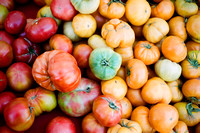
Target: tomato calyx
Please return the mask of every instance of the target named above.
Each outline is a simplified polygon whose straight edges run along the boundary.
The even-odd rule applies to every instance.
[[[200,99],[199,99],[195,97],[189,97],[186,99],[192,103],[194,103],[198,105],[198,104],[200,101]]]
[[[198,108],[196,108],[192,107],[192,103],[188,103],[186,106],[187,114],[188,112],[189,116],[192,116],[193,117],[192,111],[193,112],[200,112],[200,109]]]
[[[152,46],[149,44],[142,44],[142,46],[148,49],[151,49]]]
[[[100,63],[102,66],[109,66],[109,61],[105,59],[102,59]]]
[[[108,4],[109,7],[110,5],[110,4],[115,2],[118,3],[122,3],[120,4],[125,5],[125,3],[124,3],[120,0],[111,0]]]
[[[77,89],[75,90],[76,92],[83,91],[87,93],[89,93],[91,91],[91,87],[88,86],[86,89]]]
[[[101,98],[105,100],[109,103],[109,107],[112,109],[119,111],[119,108],[114,104],[116,103],[104,97]]]
[[[188,56],[187,59],[192,66],[197,69],[198,69],[199,65],[198,61],[196,60],[198,59],[190,59]]]
[[[134,127],[132,126],[128,126],[128,124],[129,122],[125,124],[124,121],[124,119],[121,124],[122,128],[123,127],[129,128],[127,129]]]
[[[196,3],[196,1],[194,0],[185,0],[185,2],[192,3]]]

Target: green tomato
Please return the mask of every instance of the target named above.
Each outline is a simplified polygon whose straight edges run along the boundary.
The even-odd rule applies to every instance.
[[[4,27],[4,23],[5,19],[9,12],[7,8],[5,6],[1,5],[0,6],[0,29],[3,29]]]
[[[73,5],[76,10],[83,14],[90,14],[96,11],[99,6],[100,2],[100,0],[71,0],[72,5]]]
[[[116,74],[120,67],[122,62],[122,58],[121,58],[120,54],[116,53],[116,52],[109,48],[95,48],[91,53],[89,59],[89,65],[91,69],[91,70],[96,77],[102,80],[108,80],[113,78]]]
[[[180,65],[176,63],[171,61],[172,60],[166,59],[163,59],[159,60],[157,63],[156,61],[155,67],[155,71],[158,76],[164,80],[168,82],[170,82],[178,79],[181,75],[182,69]]]

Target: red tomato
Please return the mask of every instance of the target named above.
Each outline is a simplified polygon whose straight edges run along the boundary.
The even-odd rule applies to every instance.
[[[0,71],[0,92],[4,91],[6,89],[7,85],[7,78],[5,74],[3,73],[5,72]]]
[[[82,68],[88,68],[89,66],[89,58],[90,54],[93,50],[89,45],[85,44],[80,44],[78,45],[74,48],[73,55],[76,59],[79,67]]]
[[[48,39],[57,32],[58,27],[56,22],[53,18],[49,17],[43,17],[41,18],[33,19],[32,21],[30,20],[27,24],[25,28],[26,35],[29,40],[35,43],[38,43],[46,41]]]
[[[6,126],[1,126],[0,129],[0,133],[25,133],[23,132],[17,132],[13,130]]]
[[[57,18],[65,21],[69,21],[73,19],[73,18],[77,13],[77,12],[71,3],[71,1],[69,0],[52,0],[50,7],[50,8],[52,12],[53,16]]]
[[[9,12],[6,18],[5,19],[4,26],[6,31],[11,34],[18,34],[22,32],[23,31],[27,21],[26,22],[26,17],[23,12],[15,10],[16,11],[13,11]]]
[[[93,105],[93,110],[92,108],[95,117],[99,122],[100,124],[104,126],[109,127],[116,125],[120,120],[122,115],[122,107],[120,102],[118,100],[113,97],[109,95],[102,95],[98,97],[94,100]]]
[[[32,85],[34,81],[32,75],[32,68],[28,65],[26,63],[20,62],[16,62],[18,63],[15,63],[10,66],[9,67],[6,72],[6,75],[8,80],[8,84],[13,90],[21,92],[24,91],[29,90]]]
[[[35,117],[35,115],[30,106],[27,99],[22,97],[19,97],[9,102],[4,109],[4,111],[3,113],[5,121],[8,127],[16,131],[24,131],[29,129],[32,125],[34,121]]]
[[[5,6],[9,11],[12,11],[14,8],[14,4],[15,6],[14,1],[15,0],[0,0],[0,4]]]
[[[58,116],[54,118],[48,123],[48,124],[46,128],[46,132],[44,133],[76,133],[76,129],[75,125],[69,118],[62,116]]]
[[[14,37],[5,31],[1,30],[3,31],[0,31],[0,41],[4,41],[11,45],[12,45],[12,44],[15,39]]]
[[[4,41],[0,41],[0,68],[7,67],[12,63],[13,59],[13,50],[10,44],[9,44]]]
[[[82,127],[83,133],[107,133],[107,128],[101,125],[94,116],[94,114],[92,113],[90,113],[84,117],[82,121]]]
[[[15,94],[13,92],[9,92],[8,91],[0,93],[0,114],[2,114],[5,107],[10,101],[16,98]]]
[[[56,50],[62,50],[66,52],[71,54],[72,53],[73,45],[71,40],[66,36],[62,34],[55,34],[55,35],[51,37],[49,42],[51,49]]]
[[[38,45],[34,43],[33,43],[26,38],[22,37],[17,38],[15,41],[14,41],[12,46],[13,48],[14,57],[16,62],[24,62],[30,64],[32,64],[34,62],[38,55],[40,55],[40,49],[39,45]]]

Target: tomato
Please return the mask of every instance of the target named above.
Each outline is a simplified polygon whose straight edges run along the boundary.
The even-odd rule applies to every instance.
[[[71,2],[71,0],[52,0],[50,6],[51,11],[54,17],[60,19],[60,20],[69,21],[73,19],[73,18],[77,13],[77,12]]]
[[[7,78],[4,72],[2,71],[0,71],[0,92],[4,91],[6,89],[7,85]]]
[[[0,60],[1,64],[0,62],[0,68],[7,67],[12,63],[13,59],[13,50],[11,45],[4,41],[0,41]]]
[[[200,51],[200,44],[196,42],[192,41],[190,41],[186,42],[187,52],[188,50],[188,52],[192,50],[196,50]]]
[[[59,92],[58,95],[58,103],[60,108],[64,113],[73,117],[78,117],[82,116],[86,114],[92,110],[92,104],[94,100],[95,99],[101,94],[100,87],[100,85],[96,82],[92,80],[85,78],[81,78],[81,80],[77,88],[74,90],[70,92],[66,93]]]
[[[180,16],[185,17],[189,17],[196,14],[198,11],[198,6],[194,1],[190,0],[176,0],[175,3],[175,7],[176,11]]]
[[[92,71],[96,77],[102,80],[107,80],[111,79],[115,76],[121,65],[122,60],[120,55],[109,48],[97,48],[91,52],[89,59],[89,65]]]
[[[149,119],[149,109],[145,106],[139,106],[137,107],[132,111],[131,118],[132,121],[135,121],[139,123],[141,127],[143,132],[148,133],[153,133],[155,132],[155,128],[154,130],[153,128],[150,124]]]
[[[71,0],[71,2],[75,9],[81,13],[82,14],[90,14],[96,11],[99,6],[100,0],[91,0],[87,1],[83,0],[76,1],[78,0]]]
[[[24,97],[27,98],[29,103],[33,109],[32,108],[33,112],[34,110],[35,116],[38,116],[44,112],[49,112],[53,110],[55,107],[56,109],[57,103],[56,96],[54,92],[50,91],[40,87],[36,87],[38,88],[31,89],[25,92]]]
[[[71,54],[73,49],[73,45],[71,40],[69,38],[62,34],[56,34],[52,36],[49,41],[50,46],[52,50],[62,50],[66,52]]]
[[[185,45],[184,40],[177,36],[169,36],[165,38],[162,43],[161,50],[163,54],[166,58],[172,60],[170,61],[176,62],[178,63],[182,61],[186,58],[187,54],[187,49]]]
[[[200,65],[200,51],[196,50],[191,50],[189,51],[188,51],[187,55],[190,60],[194,60],[197,61]]]
[[[15,94],[13,92],[7,91],[3,91],[5,92],[1,92],[0,95],[0,114],[2,114],[4,109],[8,103],[12,100],[16,98]]]
[[[121,78],[117,76],[115,76],[115,77],[109,80],[103,81],[101,81],[101,92],[105,95],[110,95],[114,97],[118,100],[119,100],[123,99],[127,92],[127,85],[125,81],[126,80],[124,80]]]
[[[97,34],[95,34],[91,36],[91,38],[90,36],[88,40],[88,44],[92,49],[101,48],[105,48],[105,47],[113,49],[107,45],[105,40],[99,35]]]
[[[97,9],[96,11],[91,14],[95,19],[97,23],[97,29],[101,29],[104,23],[106,23],[109,19],[106,18],[101,15]],[[100,0],[100,1],[101,1],[102,0]]]
[[[173,129],[174,132],[179,133],[189,133],[189,131],[187,125],[186,126],[185,122],[181,121],[178,121],[178,122],[174,128]]]
[[[10,11],[14,10],[14,6],[15,6],[14,0],[1,0],[0,3],[0,5],[3,5],[4,6]]]
[[[35,43],[38,43],[46,41],[48,39],[57,32],[58,27],[56,22],[53,18],[49,17],[44,17],[42,18],[38,18],[31,21],[27,23],[26,27],[25,28],[26,35],[29,40]]]
[[[173,2],[170,0],[162,0],[162,1],[157,4],[158,5],[152,5],[151,8],[151,17],[157,17],[161,18],[165,20],[169,20],[174,14],[175,8]]]
[[[96,30],[97,26],[97,23],[93,16],[89,14],[79,14],[81,13],[77,14],[73,19],[72,22],[72,26],[74,30],[75,33],[80,37],[84,38],[88,38],[94,34]]]
[[[75,47],[73,51],[73,55],[77,61],[79,67],[82,68],[88,68],[89,66],[89,57],[93,49],[88,45],[86,44],[80,44],[76,46]]]
[[[7,125],[10,128],[16,131],[24,131],[30,128],[32,125],[35,119],[35,116],[33,110],[32,112],[32,108],[28,102],[28,100],[26,98],[20,97],[9,102],[4,109],[4,111],[3,113],[5,121]]]
[[[179,118],[179,114],[177,110],[174,106],[168,104],[160,103],[155,105],[149,110],[149,120],[150,124],[156,131],[161,132],[168,132],[172,130],[176,125],[178,122]]]
[[[11,45],[12,45],[13,41],[15,40],[14,36],[13,36],[7,32],[3,30],[1,31],[0,32],[0,41],[4,41]]]
[[[53,91],[57,90],[63,92],[68,92],[73,90],[77,87],[80,82],[81,76],[81,72],[74,57],[72,55],[61,50],[53,50],[51,51],[47,51],[42,54],[36,58],[32,68],[32,74],[35,81],[42,87],[49,90]]]
[[[132,108],[133,108],[131,102],[127,99],[129,98],[124,97],[124,98],[120,100],[120,101],[122,108],[122,117],[120,118],[124,119],[122,118],[127,119],[131,116]]]
[[[200,123],[198,123],[195,127],[195,133],[199,133],[200,131]]]
[[[149,65],[153,64],[158,61],[158,60],[160,57],[160,53],[159,48],[152,43],[151,43],[147,41],[139,41],[134,47],[134,54],[135,58],[139,59],[143,61],[145,65]]]
[[[0,4],[0,13],[1,11],[0,18],[0,29],[4,29],[4,25],[5,19],[7,16],[9,12],[7,8],[3,5]]]
[[[23,12],[19,11],[15,10],[17,11],[13,11],[9,12],[5,19],[4,26],[6,31],[11,34],[17,34],[21,33],[24,29],[25,25],[26,27],[26,23],[27,23],[25,14]]]
[[[186,26],[185,19],[181,16],[176,16],[172,18],[171,18],[168,23],[169,25],[169,34],[167,35],[177,36],[181,38],[185,41],[187,39],[187,35]]]
[[[16,62],[24,62],[28,64],[33,64],[33,63],[38,56],[40,55],[41,51],[41,49],[38,44],[33,43],[26,38],[24,37],[20,37],[18,38],[14,41],[12,45],[14,57]]]
[[[17,132],[11,129],[7,126],[6,125],[4,126],[0,126],[0,132],[3,133],[25,133],[23,132]]]
[[[124,21],[117,19],[112,19],[110,20],[104,24],[101,30],[101,34],[104,39],[106,40],[106,44],[110,47],[114,48],[121,47],[127,47],[132,46],[135,40],[135,34],[133,30],[129,24]]]
[[[170,103],[172,98],[172,94],[170,89],[168,85],[165,82],[165,81],[158,77],[152,77],[154,78],[149,79],[146,84],[142,87],[141,94],[141,95],[145,102],[150,103],[148,104],[164,103],[168,104]]]
[[[54,117],[50,122],[49,121],[45,131],[47,133],[65,133],[63,132],[70,133],[76,133],[76,129],[75,125],[72,120],[71,120],[68,118],[64,116],[56,116],[58,117]]]
[[[116,76],[118,76],[125,80],[125,69],[122,65],[117,72]]]
[[[168,34],[169,30],[169,26],[167,22],[163,19],[155,17],[156,18],[152,18],[148,19],[148,20],[143,27],[143,34],[146,40],[153,43],[156,43],[162,40],[162,38]]]
[[[126,82],[129,87],[133,89],[138,89],[140,88],[147,82],[148,78],[148,71],[146,66],[141,60],[137,59],[131,59],[127,62],[126,66],[125,71],[126,69]]]
[[[100,0],[100,4],[98,10],[101,15],[105,17],[110,19],[117,18],[119,19],[120,18],[124,16],[125,10],[125,6],[124,6],[125,4],[120,0]]]
[[[94,116],[94,114],[92,113],[90,113],[84,117],[82,121],[82,127],[83,133],[96,133],[94,132],[101,133],[107,133],[107,128],[101,125]]]
[[[179,115],[179,120],[180,120],[186,123],[187,126],[193,126],[197,125],[200,121],[200,108],[196,105],[191,103],[183,102],[177,102],[179,103],[175,103],[174,106],[178,111]]]
[[[119,123],[120,124],[118,124],[114,126],[109,128],[107,132],[108,133],[129,133],[131,132],[142,133],[142,130],[140,125],[138,125],[140,124],[136,122],[131,120],[125,119],[121,119]]]
[[[140,26],[146,23],[149,18],[151,14],[151,8],[149,3],[145,0],[127,0],[125,7],[125,15],[128,20],[131,24],[136,26]]]
[[[113,97],[109,95],[102,95],[100,96],[99,96],[94,100],[92,110],[96,119],[97,119],[100,124],[107,127],[111,127],[115,125],[120,121],[122,114],[122,108],[121,104],[118,100]]]
[[[44,0],[33,0],[35,4],[37,4],[39,6],[44,6],[46,4]]]
[[[179,64],[168,59],[161,59],[157,62],[156,62],[154,67],[155,69],[156,74],[165,81],[169,82],[172,81],[177,80],[181,75],[182,69],[180,64],[179,66]]]

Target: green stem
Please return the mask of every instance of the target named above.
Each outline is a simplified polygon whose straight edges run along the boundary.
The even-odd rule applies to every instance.
[[[151,49],[152,46],[149,44],[142,44],[143,46],[144,47],[148,49]]]
[[[199,65],[198,61],[195,59],[190,59],[188,56],[187,59],[192,66],[197,69],[198,69]]]
[[[120,4],[125,5],[125,3],[124,3],[120,0],[111,0],[108,4],[109,7],[110,5],[110,4],[114,2],[118,3],[122,3]]]
[[[191,115],[193,118],[192,112],[200,112],[200,109],[198,108],[196,108],[192,107],[192,103],[188,103],[186,106],[186,109],[190,117]]]
[[[105,100],[109,103],[109,106],[110,108],[118,111],[120,109],[114,104],[116,103],[104,97],[101,98]]]

